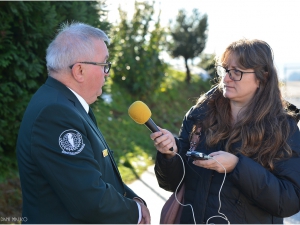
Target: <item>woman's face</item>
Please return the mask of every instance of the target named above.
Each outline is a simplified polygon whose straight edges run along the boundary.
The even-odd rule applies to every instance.
[[[254,71],[254,69],[244,69],[238,64],[237,59],[235,54],[231,54],[228,56],[227,63],[228,67],[225,69],[230,70],[235,69],[244,72],[248,72],[242,74],[242,79],[239,81],[235,81],[230,78],[229,73],[227,73],[223,78],[222,76],[223,92],[223,96],[229,99],[230,99],[231,103],[233,103],[237,106],[245,106],[253,97],[256,91],[259,86],[259,81],[256,77]],[[233,76],[234,71],[230,71],[230,72]]]

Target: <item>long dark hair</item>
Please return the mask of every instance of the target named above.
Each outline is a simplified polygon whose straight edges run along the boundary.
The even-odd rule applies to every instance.
[[[238,64],[245,69],[254,69],[256,78],[259,80],[260,86],[253,97],[247,105],[239,119],[234,125],[232,122],[230,100],[224,97],[222,92],[222,80],[220,79],[213,94],[200,96],[197,105],[207,102],[209,108],[205,119],[202,124],[207,137],[207,145],[210,146],[216,145],[219,141],[228,139],[225,145],[225,150],[235,154],[239,152],[255,160],[267,169],[273,170],[275,160],[291,156],[292,152],[290,147],[287,143],[287,138],[290,132],[290,128],[287,115],[295,116],[290,112],[285,110],[286,104],[281,95],[277,72],[273,60],[273,55],[271,47],[265,42],[260,40],[252,40],[242,39],[229,45],[216,63],[226,67],[226,63],[231,54],[234,54],[237,59]],[[241,141],[242,144],[240,149],[232,149],[232,144]]]

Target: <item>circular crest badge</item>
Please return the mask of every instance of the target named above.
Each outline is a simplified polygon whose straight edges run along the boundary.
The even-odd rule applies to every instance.
[[[62,153],[71,155],[75,155],[81,152],[83,149],[85,145],[83,142],[82,135],[77,131],[73,129],[71,129],[63,131],[59,137],[59,146],[61,147],[62,151]]]

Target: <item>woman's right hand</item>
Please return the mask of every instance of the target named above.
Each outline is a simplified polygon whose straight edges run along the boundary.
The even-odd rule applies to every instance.
[[[160,130],[160,131],[152,133],[150,136],[150,138],[154,141],[154,145],[158,151],[159,151],[163,154],[165,154],[167,158],[171,158],[176,155],[175,152],[177,153],[178,149],[176,144],[175,139],[171,132],[167,131],[169,130],[159,128]],[[173,151],[169,150],[173,147]]]

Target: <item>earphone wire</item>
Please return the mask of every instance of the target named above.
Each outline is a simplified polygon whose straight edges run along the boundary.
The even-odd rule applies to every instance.
[[[218,211],[219,215],[216,215],[211,217],[207,219],[206,224],[208,224],[208,221],[213,218],[218,217],[219,217],[225,220],[230,224],[230,222],[226,216],[226,215],[220,212],[221,208],[221,200],[220,195],[221,197],[221,191],[224,184],[226,178],[226,174],[227,172],[225,168],[219,161],[212,157],[209,159],[212,159],[216,161],[224,170],[224,177],[222,183],[220,187],[218,196],[219,200],[219,206]],[[182,204],[177,198],[176,194],[185,176],[185,171],[184,162],[181,156],[177,153],[174,154],[178,155],[182,162],[183,170],[183,175],[180,182],[179,183],[175,191],[175,198],[178,203],[182,206],[189,206],[191,207],[194,223],[195,225],[196,223],[196,222],[193,208],[191,204]],[[198,172],[197,174],[199,175]]]
[[[222,183],[220,187],[218,196],[219,200],[219,205],[218,212],[220,215],[211,216],[211,217],[207,219],[206,224],[208,224],[208,221],[213,218],[218,217],[219,217],[225,220],[230,224],[230,222],[226,216],[226,215],[220,212],[221,208],[221,191],[225,181],[226,177],[226,173],[227,173],[225,168],[219,161],[212,157],[210,158],[214,160],[224,169],[224,177]]]
[[[177,198],[176,194],[185,176],[185,171],[184,162],[181,156],[177,153],[174,153],[179,156],[182,162],[183,168],[183,174],[182,178],[177,187],[175,191],[175,198],[178,203],[182,206],[190,206],[191,208],[193,217],[194,223],[196,225],[196,222],[193,208],[191,204],[183,204],[180,202],[179,201]]]

